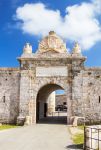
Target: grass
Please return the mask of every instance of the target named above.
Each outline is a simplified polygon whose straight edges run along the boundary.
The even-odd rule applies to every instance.
[[[73,142],[76,144],[83,144],[84,142],[84,134],[77,134],[73,136]]]
[[[15,125],[1,125],[0,128],[0,130],[2,130],[14,128],[19,127]]]
[[[84,126],[82,125],[83,126],[78,126],[79,129],[84,130]]]
[[[73,135],[72,136],[72,137],[74,144],[83,144],[84,142],[84,132],[79,133],[81,132],[79,132]],[[84,126],[82,125],[83,126],[78,126],[77,128],[82,131],[84,131]]]

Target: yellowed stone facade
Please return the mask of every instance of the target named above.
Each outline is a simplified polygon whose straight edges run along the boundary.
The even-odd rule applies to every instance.
[[[67,112],[67,124],[71,123],[70,117],[75,116],[86,117],[86,121],[101,121],[101,111],[100,107],[101,103],[100,101],[101,87],[101,68],[88,68],[83,65],[87,57],[82,56],[80,46],[76,42],[73,49],[71,53],[68,52],[65,44],[61,38],[57,36],[55,32],[51,31],[47,37],[43,38],[39,45],[38,49],[36,53],[32,53],[32,46],[28,43],[24,46],[23,53],[18,59],[20,64],[19,68],[0,68],[0,88],[1,92],[0,97],[0,122],[7,123],[30,124],[35,123],[41,118],[45,117],[47,110],[47,100],[50,94],[56,90],[61,89],[65,91],[67,106],[68,107]]]

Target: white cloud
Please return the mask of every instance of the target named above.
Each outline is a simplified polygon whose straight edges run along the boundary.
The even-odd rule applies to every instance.
[[[90,3],[84,3],[84,2],[79,5],[68,6],[66,9],[66,12],[65,17],[62,17],[59,10],[51,10],[41,3],[31,4],[25,4],[24,6],[20,7],[17,8],[16,15],[16,21],[21,23],[21,25],[20,27],[24,33],[27,33],[32,35],[41,36],[45,36],[50,30],[54,30],[59,35],[63,38],[69,41],[78,41],[81,45],[82,49],[84,49],[85,50],[90,48],[96,44],[96,42],[101,41],[101,26],[97,17],[101,12],[101,0],[92,0],[92,2]]]
[[[17,18],[23,21],[22,25],[22,29],[23,31],[33,35],[33,34],[35,35],[39,35],[43,36],[43,35],[47,34],[47,32],[53,29],[56,29],[59,25],[61,22],[60,12],[59,11],[55,11],[47,9],[46,9],[44,4],[40,3],[36,4],[25,4],[24,7],[22,7],[18,8],[16,14],[17,12],[16,18]]]

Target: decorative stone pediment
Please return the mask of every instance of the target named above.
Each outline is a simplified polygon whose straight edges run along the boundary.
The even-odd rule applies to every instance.
[[[39,44],[38,52],[43,53],[50,51],[54,51],[58,53],[66,53],[67,52],[66,45],[60,37],[58,37],[54,31],[50,31],[48,36],[45,37]]]

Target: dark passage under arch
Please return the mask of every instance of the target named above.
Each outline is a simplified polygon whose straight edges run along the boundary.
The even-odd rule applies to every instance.
[[[53,91],[60,90],[64,90],[60,85],[54,84],[48,84],[46,85],[41,88],[40,89],[37,95],[36,104],[36,122],[38,123],[42,122],[40,123],[53,123],[51,124],[57,123],[61,123],[59,124],[63,123],[61,124],[67,123],[67,111],[66,113],[65,111],[65,116],[60,115],[62,114],[64,115],[61,111],[61,113],[59,112],[53,112],[49,117],[47,114],[48,105],[47,101],[49,96]],[[54,115],[55,113],[55,117]]]

